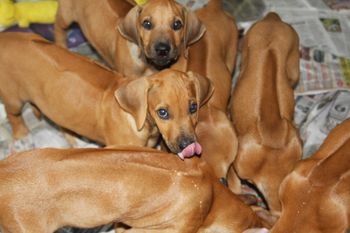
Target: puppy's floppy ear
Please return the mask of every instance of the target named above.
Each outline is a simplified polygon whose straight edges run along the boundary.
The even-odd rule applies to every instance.
[[[204,34],[206,30],[205,26],[202,24],[195,14],[195,13],[185,8],[184,7],[185,21],[185,28],[184,43],[186,47],[198,41]]]
[[[138,6],[133,7],[128,13],[121,21],[117,27],[117,29],[122,36],[128,40],[135,43],[139,45],[139,36],[137,28],[137,20],[138,18],[142,8],[141,7],[137,5]]]
[[[123,110],[131,114],[135,120],[138,130],[141,130],[143,127],[146,119],[148,106],[148,92],[150,88],[150,84],[147,80],[147,78],[140,78],[135,80],[134,80],[124,86],[117,89],[114,94],[117,101]]]
[[[201,106],[207,102],[210,98],[212,95],[214,91],[214,87],[210,79],[207,78],[191,71],[188,71],[187,73],[188,77],[194,81],[196,89],[196,92],[197,100],[199,104],[199,106]]]

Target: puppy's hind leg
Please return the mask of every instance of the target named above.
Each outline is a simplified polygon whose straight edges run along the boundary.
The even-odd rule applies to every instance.
[[[62,0],[60,1],[59,2],[59,6],[57,12],[55,21],[54,26],[54,39],[56,44],[62,47],[67,48],[67,34],[66,29],[70,26],[73,21],[69,16],[70,14],[69,8],[65,9],[66,1]]]
[[[29,133],[29,131],[25,124],[21,114],[22,112],[23,103],[19,100],[15,100],[10,98],[8,99],[3,97],[3,101],[7,115],[7,117],[11,126],[14,139],[18,139],[25,136]]]

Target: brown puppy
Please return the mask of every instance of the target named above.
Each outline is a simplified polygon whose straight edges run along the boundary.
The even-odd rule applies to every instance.
[[[223,10],[221,0],[209,0],[208,5],[194,12],[206,28],[206,32],[202,38],[188,48],[188,58],[182,56],[179,61],[171,67],[183,71],[191,70],[209,78],[213,83],[215,87],[215,91],[212,97],[207,104],[200,109],[199,114],[199,121],[196,130],[197,137],[203,148],[202,157],[212,166],[217,177],[221,177],[226,178],[227,172],[237,153],[237,138],[231,122],[227,116],[226,112],[230,94],[232,74],[234,69],[236,57],[238,34],[234,19]]]
[[[240,201],[237,197],[211,176],[211,172],[205,162],[196,158],[189,160],[182,161],[164,152],[144,148],[130,147],[117,149],[39,149],[15,154],[0,162],[0,226],[3,233],[15,232],[38,233],[48,233],[64,226],[70,226],[88,228],[117,221],[122,222],[132,227],[130,232],[186,233],[201,232],[239,233],[248,228],[261,226],[259,220],[251,209]]]
[[[128,76],[133,75],[138,76],[152,73],[160,69],[168,67],[178,59],[183,53],[186,47],[198,40],[205,32],[204,28],[192,12],[187,11],[184,7],[172,0],[149,0],[144,6],[133,6],[124,0],[102,0],[98,1],[88,0],[59,0],[59,7],[55,24],[55,39],[57,44],[65,47],[66,35],[65,30],[71,23],[76,22],[80,25],[84,34],[98,52],[111,67]]]
[[[193,145],[192,152],[200,153],[200,146],[196,143],[195,128],[198,116],[197,109],[208,100],[213,90],[209,80],[191,72],[185,73],[172,70],[165,70],[152,76],[136,79],[125,78],[104,68],[85,58],[71,53],[64,49],[52,44],[37,36],[25,33],[0,33],[0,67],[1,71],[0,80],[0,95],[4,103],[15,138],[23,136],[27,132],[20,114],[22,106],[25,102],[30,102],[37,107],[49,118],[59,125],[86,137],[106,145],[131,145],[154,146],[157,142],[159,133],[161,133],[168,147],[175,153],[179,153],[189,145]],[[180,156],[186,156],[190,151],[185,151]]]
[[[234,167],[240,177],[254,182],[263,194],[271,210],[279,212],[281,207],[278,197],[278,191],[280,184],[286,175],[291,172],[302,153],[301,144],[297,131],[293,125],[294,101],[293,88],[299,79],[299,56],[298,37],[295,31],[287,24],[281,21],[278,15],[271,13],[251,27],[245,38],[242,55],[241,73],[233,93],[231,113],[234,125],[238,135],[239,147]]]
[[[308,159],[299,162],[293,172],[288,175],[284,180],[280,189],[280,196],[282,204],[282,213],[276,224],[271,231],[271,233],[283,233],[287,232],[308,233],[343,233],[350,229],[350,120],[346,120],[331,131],[325,141],[314,155]]]

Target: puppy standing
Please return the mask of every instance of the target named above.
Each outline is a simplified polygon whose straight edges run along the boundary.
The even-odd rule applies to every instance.
[[[281,206],[278,197],[278,189],[283,179],[294,167],[296,163],[301,157],[301,143],[297,131],[293,125],[294,102],[293,89],[299,79],[299,56],[298,37],[295,31],[288,25],[281,21],[276,14],[270,13],[261,21],[255,24],[248,32],[245,38],[242,56],[241,73],[233,93],[232,106],[231,110],[233,122],[238,135],[239,147],[234,167],[240,177],[251,181],[256,184],[266,199],[271,210],[280,212]]]
[[[38,233],[48,233],[64,226],[73,226],[83,228],[89,228],[117,221],[122,222],[131,226],[130,232],[147,233],[189,233],[202,232],[239,233],[248,228],[262,226],[260,221],[251,209],[240,201],[237,197],[211,176],[211,172],[205,162],[196,158],[189,160],[182,161],[175,157],[160,151],[143,148],[128,147],[117,149],[38,149],[14,155],[0,162],[0,225],[3,233],[15,232]]]
[[[135,80],[123,77],[104,68],[84,58],[50,43],[37,36],[25,33],[0,33],[0,67],[2,71],[0,77],[0,95],[3,101],[15,138],[21,137],[28,132],[20,115],[22,107],[25,102],[30,102],[57,124],[81,135],[106,145],[131,145],[154,146],[158,140],[159,133],[161,133],[167,145],[173,153],[178,153],[182,157],[190,155],[195,152],[200,153],[200,145],[196,143],[195,128],[198,116],[197,109],[208,100],[213,90],[209,80],[190,72],[186,73],[170,70],[165,70],[149,77],[140,78]]]
[[[137,6],[131,9],[133,6],[124,0],[101,0],[97,1],[91,0],[59,0],[59,7],[56,18],[55,27],[55,37],[56,43],[62,46],[66,45],[66,35],[65,30],[71,23],[76,22],[79,24],[84,34],[98,52],[110,66],[126,76],[138,76],[153,73],[160,69],[167,68],[179,58],[183,54],[186,47],[198,40],[203,34],[205,30],[193,13],[188,11],[179,4],[172,0],[150,0],[142,7]]]

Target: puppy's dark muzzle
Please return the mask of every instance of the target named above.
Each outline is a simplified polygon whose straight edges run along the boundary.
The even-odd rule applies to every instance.
[[[148,61],[153,64],[156,68],[161,69],[167,68],[175,61],[177,56],[176,51],[174,51],[169,43],[161,42],[157,42],[159,43],[155,44],[152,50],[153,50],[151,57],[148,57]]]

